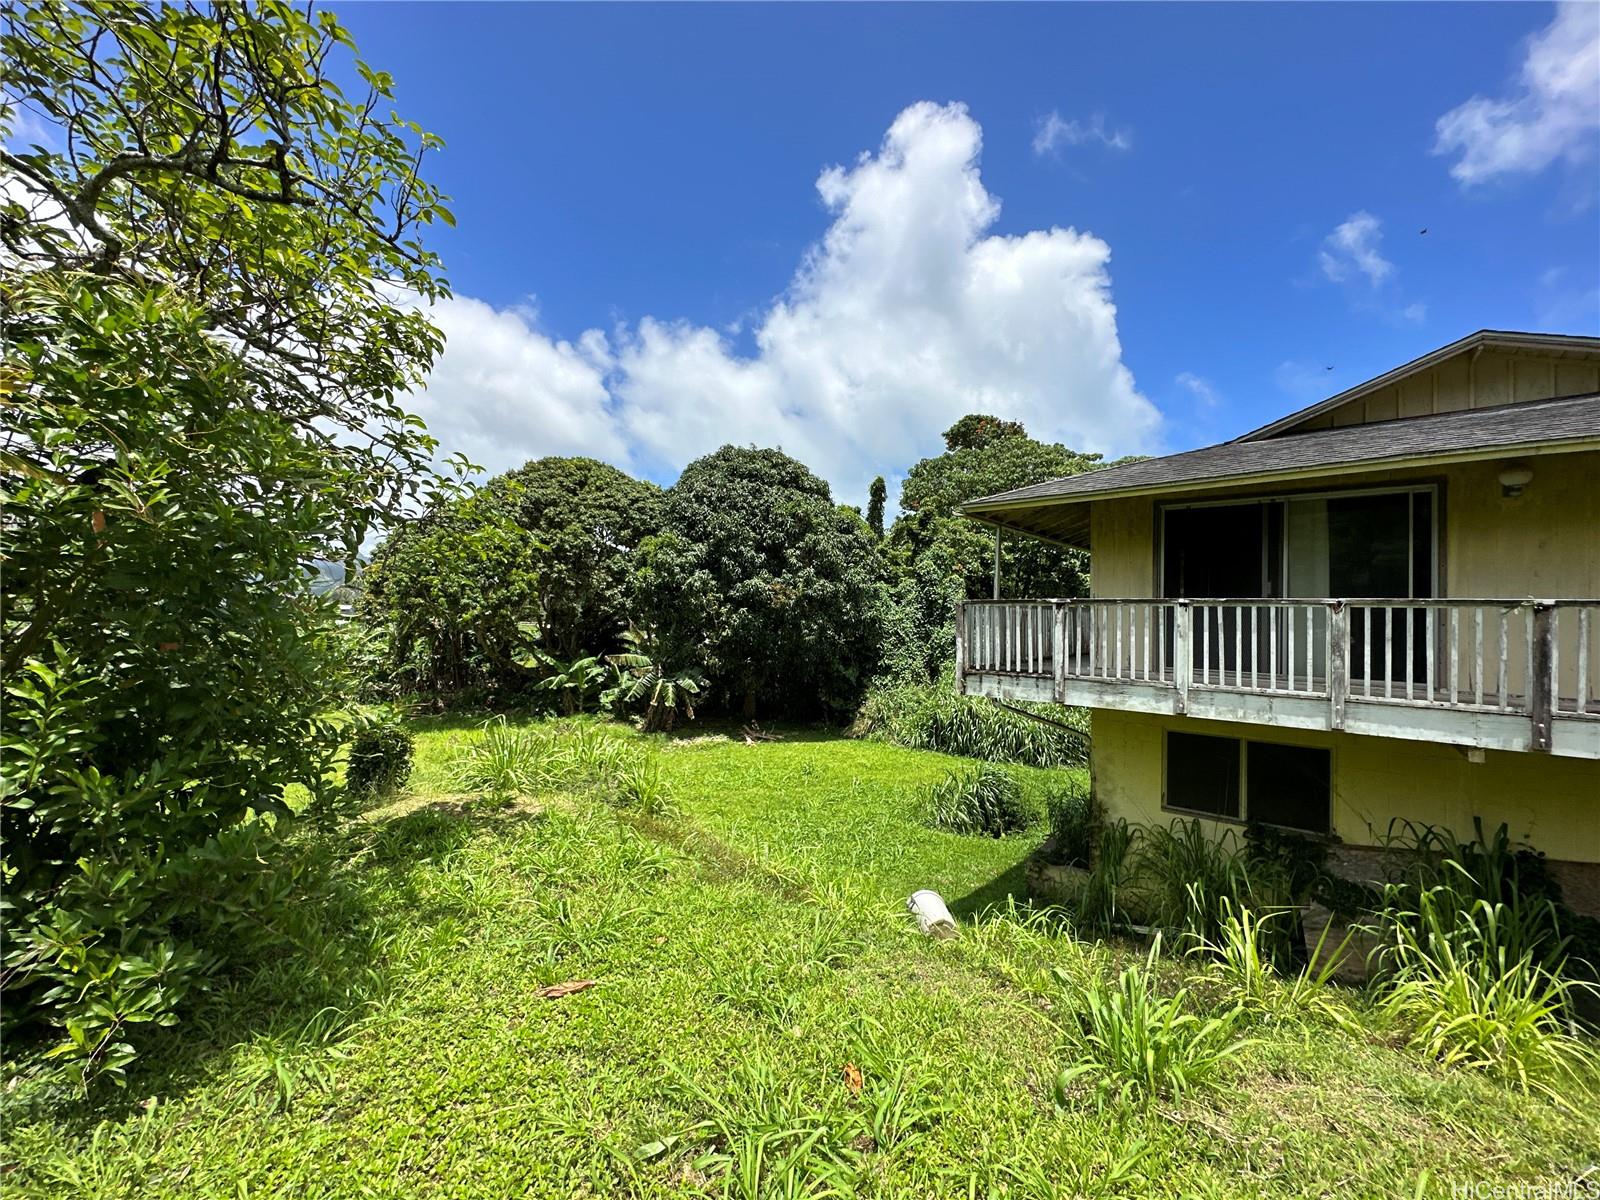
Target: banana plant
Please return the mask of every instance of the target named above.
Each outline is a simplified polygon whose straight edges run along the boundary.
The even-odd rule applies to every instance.
[[[559,696],[563,714],[569,716],[584,713],[589,698],[607,678],[609,673],[599,656],[580,656],[566,663],[535,645],[539,628],[531,622],[519,622],[518,627],[524,638],[526,650],[514,660],[523,668],[547,672],[535,686],[540,690],[554,692]]]
[[[661,732],[672,729],[680,711],[687,720],[694,720],[694,702],[704,684],[704,680],[691,672],[675,670],[662,661],[657,652],[654,639],[649,632],[631,628],[622,636],[630,650],[606,656],[606,661],[615,671],[615,683],[601,695],[601,704],[620,712],[643,705],[641,727],[646,732]]]

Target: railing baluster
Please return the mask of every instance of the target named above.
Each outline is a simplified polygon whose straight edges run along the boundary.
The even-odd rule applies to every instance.
[[[1115,609],[1115,663],[1113,673],[1113,678],[1122,679],[1123,667],[1123,616],[1125,606],[1118,605]]]
[[[1085,612],[1087,626],[1085,630],[1085,641],[1087,652],[1087,676],[1093,678],[1096,673],[1096,644],[1098,636],[1098,630],[1100,606],[1093,603]]]
[[[1253,690],[1259,690],[1259,673],[1258,669],[1259,661],[1259,605],[1252,604],[1250,608],[1251,646],[1251,686]]]
[[[1235,687],[1243,688],[1242,675],[1244,663],[1243,641],[1244,625],[1244,606],[1234,606],[1233,610],[1235,618],[1235,651],[1236,655],[1235,674]]]
[[[1269,670],[1269,688],[1277,691],[1278,627],[1279,605],[1268,605]]]
[[[1499,619],[1498,656],[1498,707],[1503,710],[1507,708],[1508,623],[1509,625],[1508,609],[1501,608]]]
[[[1413,699],[1414,652],[1415,630],[1414,609],[1404,607],[1405,621],[1405,632],[1402,648],[1405,660],[1406,700]]]
[[[1533,698],[1537,691],[1534,644],[1535,639],[1533,606],[1529,605],[1523,608],[1526,645],[1524,693],[1525,707],[1531,707]]]
[[[1202,640],[1202,669],[1200,681],[1203,687],[1209,683],[1210,655],[1210,623],[1209,610],[1207,606],[1201,605],[1199,609],[1201,618]]]
[[[1393,654],[1393,607],[1385,605],[1384,610],[1385,646],[1384,659],[1384,699],[1392,698]]]
[[[1450,704],[1454,706],[1459,703],[1459,610],[1453,606],[1448,610],[1449,616],[1448,624],[1449,632],[1449,682]]]
[[[1431,605],[1424,609],[1425,645],[1425,662],[1424,681],[1425,698],[1431,703],[1435,698],[1434,678],[1435,674],[1434,661],[1435,657],[1434,634],[1434,610]]]
[[[1550,633],[1549,649],[1550,659],[1549,693],[1552,712],[1560,712],[1560,647],[1562,623],[1561,618],[1563,610],[1559,608],[1552,608],[1549,613]]]
[[[1291,605],[1286,608],[1287,615],[1286,674],[1286,690],[1292,692],[1294,688],[1295,674],[1295,607]]]
[[[1143,617],[1143,677],[1146,682],[1150,682],[1152,659],[1151,636],[1153,605],[1149,604],[1141,605]]]
[[[1475,606],[1474,611],[1475,645],[1474,654],[1474,706],[1482,706],[1484,702],[1484,678],[1486,663],[1485,658],[1483,628],[1483,606]]]
[[[1589,611],[1587,607],[1578,609],[1578,712],[1589,712]]]

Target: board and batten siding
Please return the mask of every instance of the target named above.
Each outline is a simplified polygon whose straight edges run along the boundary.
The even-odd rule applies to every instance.
[[[1484,350],[1479,353],[1466,352],[1384,388],[1356,398],[1294,427],[1294,432],[1300,432],[1600,392],[1600,361],[1527,352]]]

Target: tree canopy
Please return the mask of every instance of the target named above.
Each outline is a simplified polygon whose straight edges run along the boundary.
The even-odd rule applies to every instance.
[[[442,294],[445,286],[418,230],[449,215],[416,168],[436,140],[389,114],[389,78],[357,62],[366,90],[349,97],[331,79],[351,40],[335,19],[274,3],[207,6],[45,1],[0,14],[9,130],[19,107],[51,132],[51,146],[0,149],[8,180],[0,205],[7,388],[0,445],[6,587],[4,769],[6,944],[1,982],[6,1036],[25,1029],[55,1037],[54,1051],[86,1076],[124,1066],[138,1026],[170,1023],[196,977],[263,943],[294,884],[262,867],[291,781],[324,798],[339,734],[328,722],[341,679],[327,604],[309,595],[308,568],[315,558],[347,558],[374,522],[394,516],[427,488],[433,443],[399,405],[399,395],[428,368],[441,340],[415,302]]]
[[[902,487],[899,515],[891,539],[903,554],[915,559],[938,543],[952,570],[959,571],[967,598],[988,595],[992,584],[992,535],[954,514],[961,504],[980,497],[1097,468],[1102,464],[1102,455],[1076,452],[1058,443],[1046,443],[1030,437],[1021,425],[977,413],[963,418],[945,432],[946,452],[919,461],[910,468]],[[1023,537],[1008,538],[1002,558],[1001,589],[1008,595],[1075,596],[1087,594],[1087,556],[1081,553]]]
[[[669,658],[697,667],[722,694],[751,716],[762,703],[790,711],[845,711],[856,702],[875,664],[881,608],[881,571],[872,535],[859,516],[835,508],[827,485],[801,464],[777,450],[727,446],[689,464],[665,497],[662,534],[643,543],[636,586],[640,618],[655,629]]]
[[[661,519],[662,489],[591,458],[545,457],[493,479],[484,489],[485,497],[527,534],[537,571],[536,605],[541,645],[561,658],[615,649],[628,625],[627,590],[638,542],[658,529]]]

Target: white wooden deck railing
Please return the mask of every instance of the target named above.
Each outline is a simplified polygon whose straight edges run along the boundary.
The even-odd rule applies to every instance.
[[[1553,718],[1600,719],[1600,601],[1465,599],[1230,599],[1121,599],[966,602],[957,613],[958,677],[1013,676],[1052,680],[1056,698],[1066,698],[1069,682],[1080,681],[1171,689],[1173,711],[1184,712],[1192,689],[1326,700],[1331,728],[1340,728],[1349,701],[1525,716],[1532,724],[1532,748],[1549,748]]]

